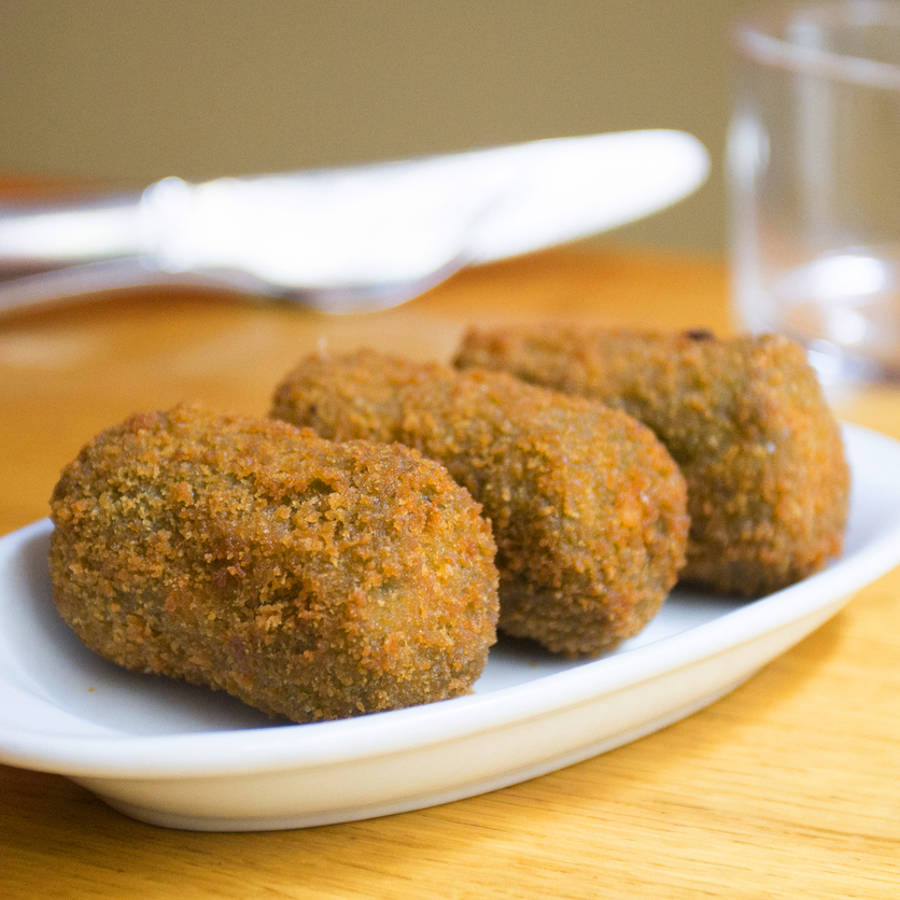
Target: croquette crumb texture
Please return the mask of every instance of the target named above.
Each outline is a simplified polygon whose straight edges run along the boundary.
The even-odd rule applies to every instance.
[[[848,507],[849,476],[838,426],[801,348],[783,337],[767,335],[720,340],[704,329],[670,334],[553,326],[540,328],[472,329],[463,340],[454,364],[509,372],[526,381],[594,399],[625,410],[652,428],[669,450],[687,479],[691,530],[683,578],[726,592],[757,596],[784,587],[822,568],[842,547]]]
[[[497,540],[500,577],[500,627],[509,634],[535,639],[551,650],[569,655],[602,653],[639,631],[658,610],[683,564],[688,523],[684,480],[670,456],[650,430],[626,414],[586,400],[527,385],[506,374],[490,372],[455,372],[450,366],[418,363],[365,349],[330,358],[314,355],[302,360],[275,390],[272,415],[340,440],[354,438],[401,442],[444,464],[452,476],[482,504]]]
[[[269,714],[303,722],[385,710],[466,694],[484,666],[498,616],[495,545],[477,504],[439,465],[404,447],[355,442],[338,445],[282,422],[211,414],[189,406],[136,417],[97,436],[64,471],[53,492],[50,567],[57,608],[85,644],[109,659],[132,670],[178,677],[226,691]]]

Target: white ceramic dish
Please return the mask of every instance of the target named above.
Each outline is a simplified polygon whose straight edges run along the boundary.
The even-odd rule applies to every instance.
[[[65,774],[126,814],[159,825],[202,830],[253,830],[298,827],[370,817],[428,806],[504,787],[609,750],[686,716],[722,696],[833,615],[856,590],[900,562],[900,444],[877,434],[849,426],[845,432],[854,481],[850,524],[844,556],[822,572],[776,594],[748,603],[677,590],[643,633],[603,659],[587,662],[561,661],[518,642],[498,644],[472,696],[409,709],[314,725],[275,725],[231,698],[168,680],[132,674],[112,666],[85,649],[60,620],[53,607],[45,560],[50,524],[42,521],[0,539],[0,763]]]

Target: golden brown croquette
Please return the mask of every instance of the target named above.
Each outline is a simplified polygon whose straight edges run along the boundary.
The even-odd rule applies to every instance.
[[[783,337],[768,335],[719,340],[706,330],[669,334],[548,326],[469,331],[454,361],[459,368],[478,367],[507,371],[528,382],[591,398],[623,409],[652,428],[672,454],[687,478],[691,527],[684,578],[727,592],[755,595],[771,592],[817,571],[842,548],[848,505],[849,479],[839,429],[801,348]]]
[[[500,573],[500,628],[513,635],[536,639],[550,649],[567,654],[599,654],[638,632],[658,610],[682,567],[687,524],[684,480],[668,453],[648,429],[625,414],[591,402],[523,384],[510,376],[488,372],[455,372],[450,366],[414,363],[367,349],[333,358],[313,355],[303,360],[275,391],[272,415],[319,431],[333,439],[362,438],[402,442],[443,463],[453,477],[480,501],[494,528]]]
[[[496,632],[497,578],[491,532],[474,501],[438,464],[405,447],[356,442],[337,444],[283,422],[209,413],[190,406],[136,416],[96,436],[64,470],[53,494],[50,563],[56,607],[86,645],[118,664],[141,672],[165,674],[223,690],[268,713],[301,722],[349,716],[433,701],[466,693],[481,672]]]

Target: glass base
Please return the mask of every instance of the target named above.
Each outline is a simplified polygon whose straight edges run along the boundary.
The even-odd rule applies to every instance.
[[[812,362],[825,382],[842,380],[900,382],[900,248],[892,247],[851,248],[821,256],[808,263],[791,269],[738,299],[745,325],[755,331],[776,331],[784,334],[807,348]]]

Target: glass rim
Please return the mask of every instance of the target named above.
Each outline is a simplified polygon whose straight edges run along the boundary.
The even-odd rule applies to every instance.
[[[786,26],[805,14],[813,21],[812,15],[828,15],[827,22],[851,26],[886,24],[897,29],[900,36],[900,5],[894,0],[844,0],[844,2],[807,2],[775,7],[753,15],[739,18],[732,26],[731,39],[740,54],[758,63],[820,78],[900,91],[900,64],[887,62],[800,45],[783,36]]]

